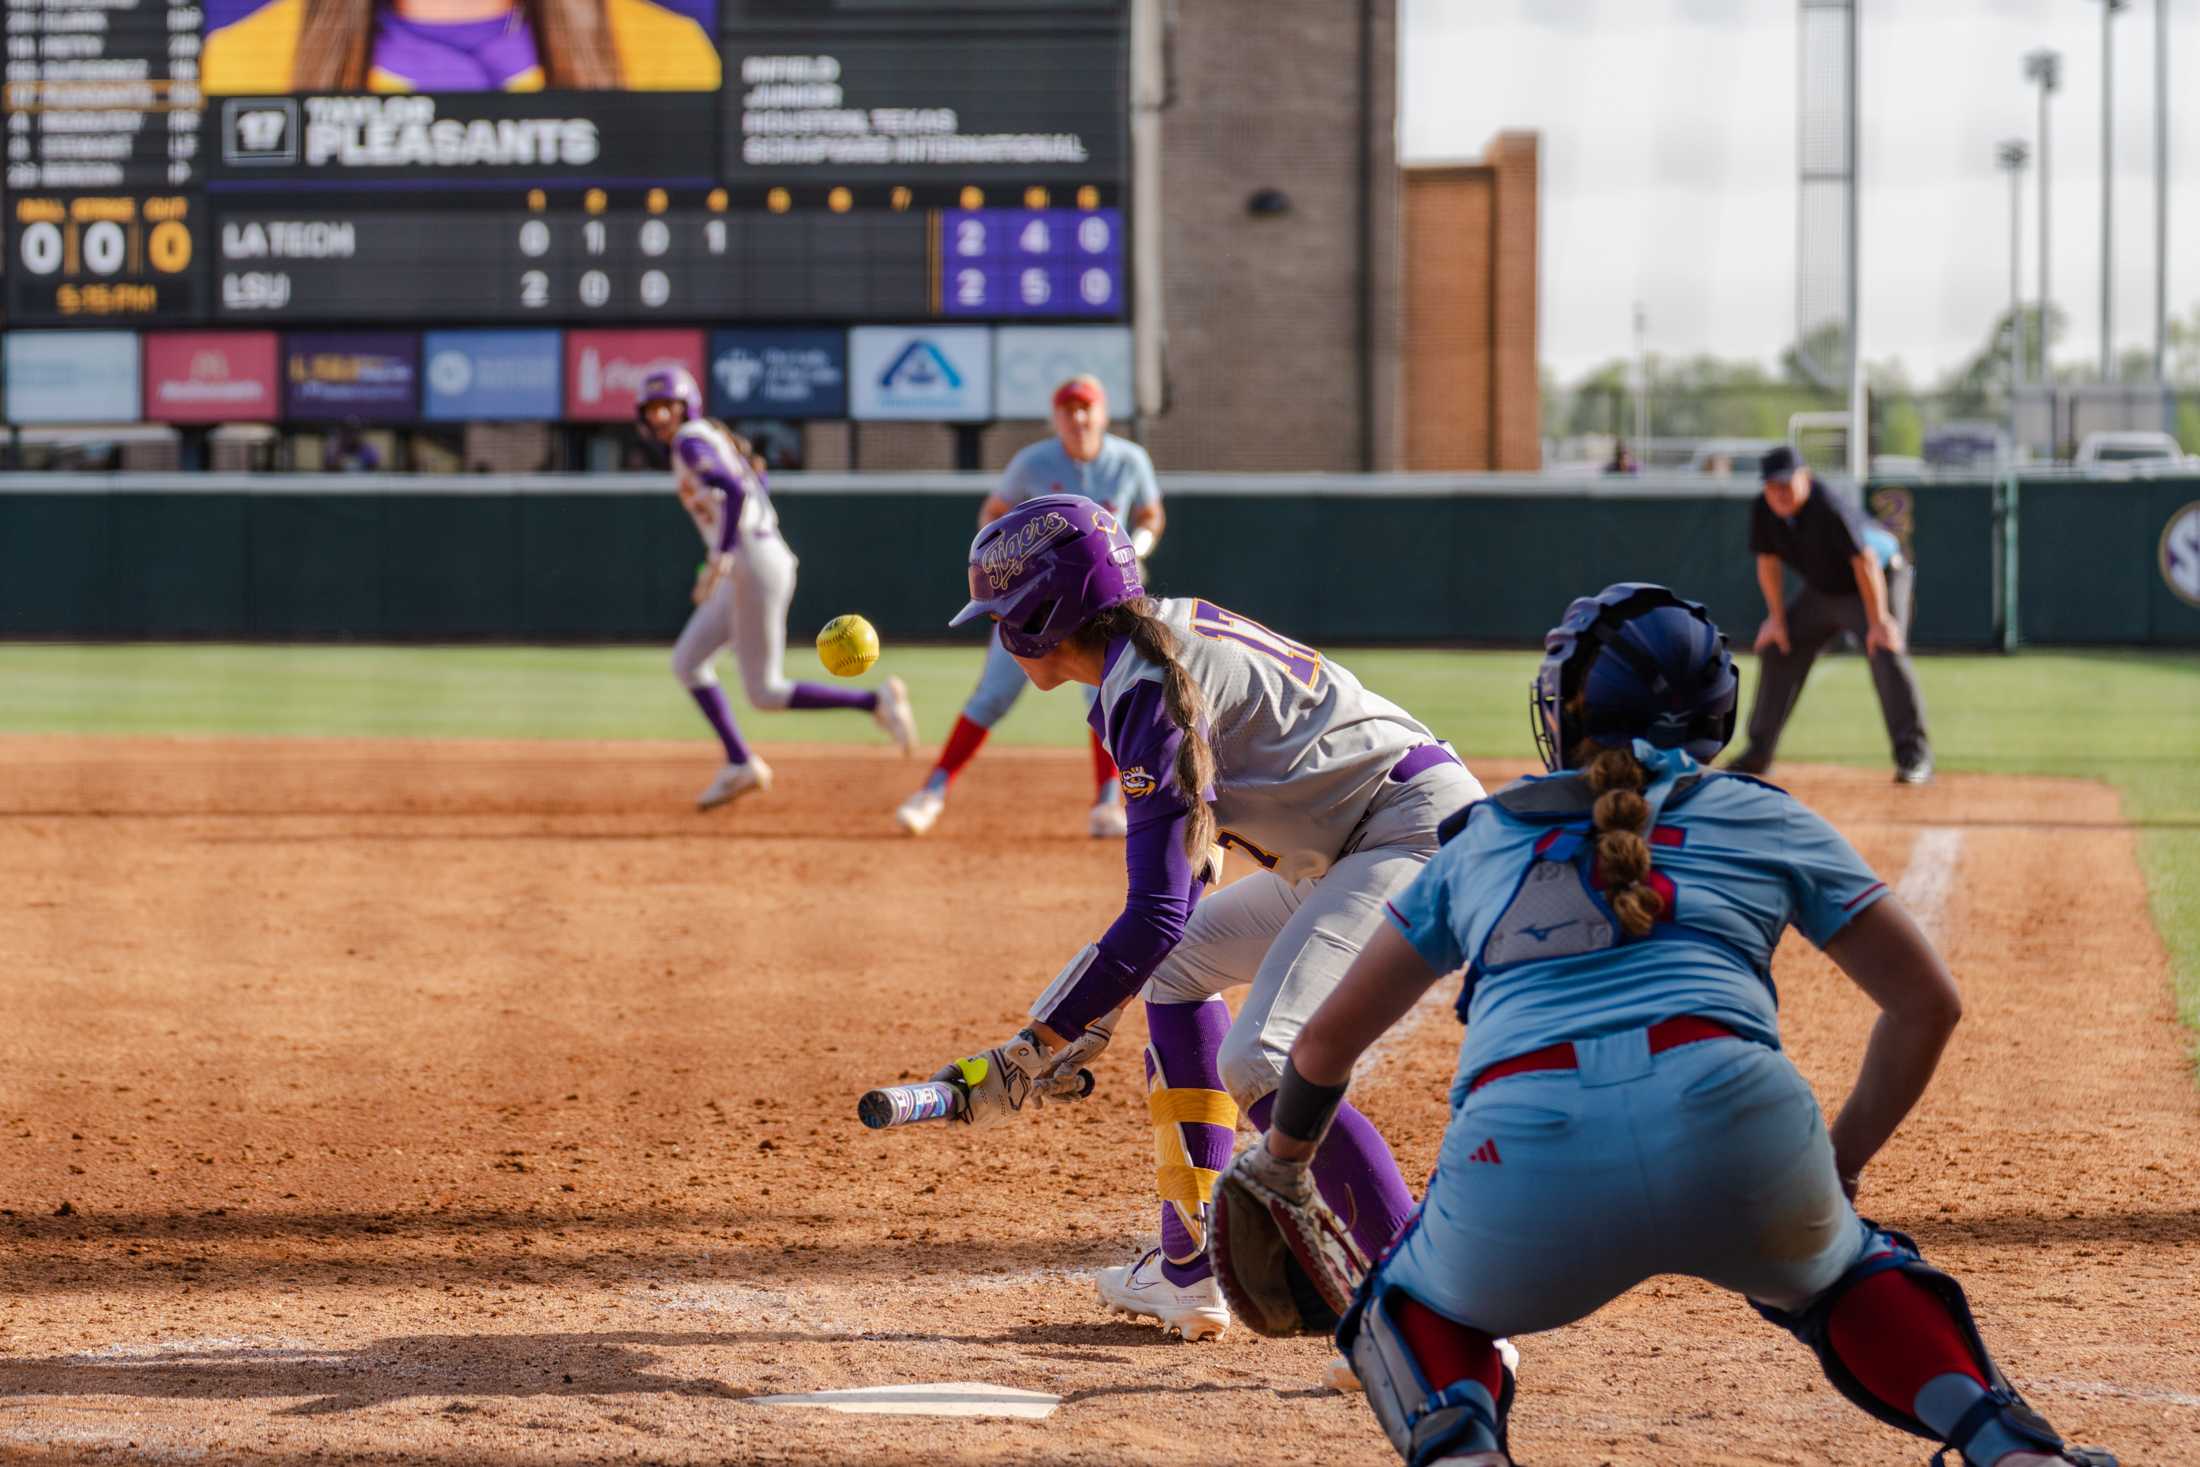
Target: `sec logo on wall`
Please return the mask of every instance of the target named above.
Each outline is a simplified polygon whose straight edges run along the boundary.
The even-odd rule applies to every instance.
[[[2200,608],[2200,501],[2193,501],[2174,513],[2165,526],[2158,545],[2158,566],[2166,584],[2186,604]]]

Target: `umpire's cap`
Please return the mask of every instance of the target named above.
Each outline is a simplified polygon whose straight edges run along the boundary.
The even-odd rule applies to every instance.
[[[1801,464],[1792,449],[1785,445],[1779,445],[1765,452],[1760,459],[1760,477],[1764,482],[1787,481]]]

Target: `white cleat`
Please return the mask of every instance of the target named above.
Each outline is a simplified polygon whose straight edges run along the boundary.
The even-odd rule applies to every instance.
[[[1104,1268],[1096,1274],[1096,1286],[1102,1302],[1113,1311],[1152,1318],[1190,1342],[1220,1336],[1229,1327],[1231,1315],[1216,1280],[1211,1276],[1191,1285],[1171,1284],[1162,1271],[1159,1248],[1150,1250],[1132,1265]]]
[[[727,763],[697,800],[697,810],[709,811],[753,792],[769,792],[773,779],[772,770],[761,758],[752,754],[747,763]]]
[[[873,717],[904,756],[915,751],[917,740],[917,729],[911,701],[904,683],[899,677],[888,677],[880,687]]]
[[[1102,800],[1091,807],[1088,818],[1089,835],[1097,839],[1123,839],[1127,833],[1127,813],[1122,802],[1115,800]]]
[[[944,811],[946,793],[928,786],[917,791],[897,807],[895,818],[901,829],[911,836],[922,836],[930,830]]]
[[[1354,1370],[1348,1357],[1340,1353],[1331,1357],[1323,1371],[1323,1385],[1340,1393],[1353,1394],[1362,1393],[1363,1387]],[[1517,1376],[1520,1362],[1519,1352],[1508,1338],[1499,1338],[1493,1342],[1507,1370]],[[1500,1457],[1492,1461],[1503,1461]]]

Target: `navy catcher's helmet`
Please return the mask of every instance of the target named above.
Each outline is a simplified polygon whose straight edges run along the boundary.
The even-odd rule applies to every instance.
[[[1660,748],[1679,748],[1701,763],[1711,760],[1733,737],[1738,705],[1738,678],[1724,637],[1704,607],[1654,583],[1620,583],[1572,603],[1560,624],[1545,635],[1546,656],[1531,688],[1531,722],[1547,770],[1565,769],[1582,740],[1606,747],[1625,746],[1639,737]],[[1569,706],[1578,694],[1580,708]]]

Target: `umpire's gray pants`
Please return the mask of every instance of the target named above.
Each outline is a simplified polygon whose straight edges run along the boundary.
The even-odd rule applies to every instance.
[[[1784,653],[1770,646],[1758,655],[1758,682],[1747,730],[1749,759],[1768,765],[1814,661],[1833,637],[1846,630],[1862,641],[1867,631],[1866,611],[1860,594],[1833,595],[1808,586],[1785,608],[1790,650]],[[1870,670],[1897,765],[1908,765],[1931,756],[1923,705],[1909,657],[1881,650],[1870,655]],[[1890,616],[1907,639],[1914,596],[1914,567],[1905,563],[1886,572]]]
[[[1385,781],[1345,853],[1319,878],[1291,884],[1270,871],[1256,871],[1207,896],[1196,905],[1181,939],[1148,981],[1142,995],[1150,1003],[1196,1003],[1243,983],[1252,986],[1221,1047],[1218,1064],[1225,1086],[1241,1108],[1248,1108],[1278,1087],[1285,1059],[1305,1022],[1334,989],[1384,918],[1384,903],[1412,882],[1437,848],[1436,825],[1484,793],[1464,766],[1446,762],[1403,782]]]

